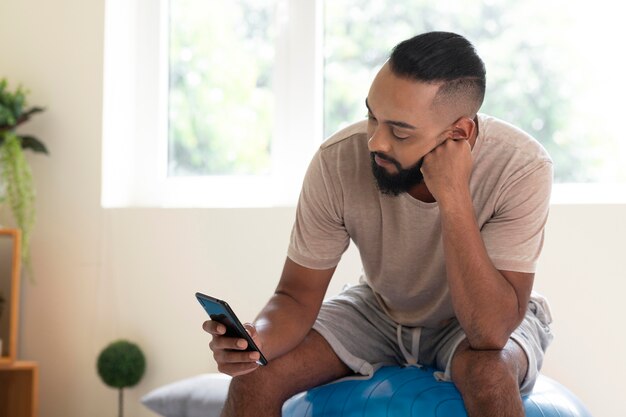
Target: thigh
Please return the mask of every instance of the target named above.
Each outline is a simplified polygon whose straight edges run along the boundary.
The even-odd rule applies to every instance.
[[[507,378],[521,386],[527,374],[529,361],[523,348],[511,338],[502,350],[477,350],[470,347],[469,343],[466,338],[459,345],[455,351],[450,366],[449,373],[452,381],[458,386],[469,385],[476,389],[480,389],[476,384],[491,382],[497,384],[501,383]]]
[[[326,341],[318,332],[312,329],[302,343],[293,350],[248,374],[233,378],[229,394],[229,399],[237,402],[238,406],[244,407],[243,403],[249,403],[262,408],[266,404],[278,405],[295,394],[351,374],[351,370],[340,360]]]
[[[542,364],[545,351],[552,340],[549,323],[542,319],[540,308],[531,300],[525,318],[511,336],[507,347],[517,353],[521,350],[524,361],[524,367],[525,371],[520,382],[520,390],[523,395],[528,394],[532,389],[539,374]],[[434,341],[428,345],[431,350],[431,356],[435,358],[434,364],[438,369],[444,371],[438,375],[445,380],[451,380],[451,373],[452,361],[461,345],[466,345],[466,336],[458,321],[456,319],[432,337]]]
[[[528,360],[528,369],[524,380],[520,388],[522,395],[525,395],[531,392],[542,368],[545,352],[553,339],[554,338],[541,306],[531,299],[527,313],[524,320],[511,336],[511,339],[515,341],[524,351]]]
[[[320,311],[314,327],[328,342],[334,351],[349,368],[356,373],[364,375],[372,375],[378,365],[387,364],[394,364],[400,361],[396,331],[398,325],[390,320],[380,308],[370,288],[365,285],[354,285],[337,296],[325,301]]]

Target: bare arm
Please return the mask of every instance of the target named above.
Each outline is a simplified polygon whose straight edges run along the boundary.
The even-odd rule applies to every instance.
[[[477,224],[468,192],[440,206],[442,221],[442,232],[447,274],[453,304],[458,320],[467,334],[470,345],[476,349],[502,349],[507,342],[510,335],[523,319],[531,292],[534,274],[497,270],[488,255]]]
[[[335,269],[321,270],[315,270],[304,267],[287,258],[281,278],[274,294],[255,320],[255,326],[264,343],[265,349],[270,358],[278,357],[296,347],[304,338],[312,327],[318,314],[329,283]]]
[[[315,270],[304,267],[287,258],[280,280],[275,292],[258,316],[253,326],[247,327],[256,343],[269,361],[286,353],[296,347],[304,338],[312,327],[319,311],[327,288],[335,269]],[[210,346],[218,365],[220,372],[235,376],[254,371],[258,366],[254,361],[259,358],[257,353],[242,352],[247,346],[246,340],[222,337],[226,329],[216,322],[208,321],[203,324],[204,329],[213,336]]]
[[[442,234],[448,282],[455,313],[468,338],[471,347],[477,349],[501,349],[507,342],[510,335],[523,319],[531,292],[534,274],[497,270],[488,255],[476,219],[469,189],[469,179],[471,174],[472,162],[469,143],[465,140],[447,140],[425,157],[423,170],[427,186],[438,202],[441,214]]]

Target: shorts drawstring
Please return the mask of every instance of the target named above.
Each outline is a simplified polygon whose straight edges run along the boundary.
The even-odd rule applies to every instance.
[[[419,354],[419,349],[421,333],[421,327],[414,327],[411,332],[412,333],[411,350],[410,354],[404,345],[402,338],[402,325],[398,324],[396,329],[397,337],[397,342],[400,349],[405,359],[407,365],[409,366],[422,367],[418,364]]]

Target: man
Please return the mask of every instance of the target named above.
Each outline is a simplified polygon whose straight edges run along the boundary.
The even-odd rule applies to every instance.
[[[551,339],[548,308],[540,298],[531,298],[536,262],[541,250],[551,188],[552,164],[544,149],[527,134],[495,118],[477,113],[485,94],[485,68],[469,41],[454,33],[434,32],[416,36],[397,45],[371,85],[366,101],[368,120],[344,129],[325,142],[314,156],[304,181],[285,266],[275,293],[248,330],[270,362],[264,368],[255,364],[258,354],[241,351],[247,346],[244,340],[223,337],[224,327],[208,320],[203,326],[213,337],[210,345],[220,371],[234,376],[223,416],[279,416],[283,402],[296,393],[353,373],[369,375],[382,363],[421,364],[439,368],[439,378],[453,381],[461,392],[469,416],[524,416],[520,394],[530,392],[542,363],[544,352]],[[361,283],[324,302],[325,291],[341,256],[351,239],[359,249],[364,269]]]

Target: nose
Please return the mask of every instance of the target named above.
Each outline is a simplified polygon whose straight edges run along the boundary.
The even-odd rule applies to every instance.
[[[387,135],[382,127],[379,125],[368,130],[368,148],[370,152],[377,152],[385,154],[389,153],[390,149],[390,142]]]

